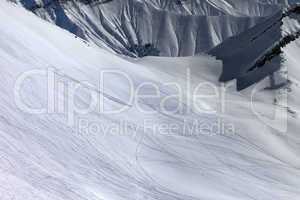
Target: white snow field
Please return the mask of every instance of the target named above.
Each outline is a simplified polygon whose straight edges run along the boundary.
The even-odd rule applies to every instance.
[[[268,79],[241,92],[237,92],[233,82],[229,82],[224,97],[224,88],[218,81],[222,68],[222,62],[206,55],[182,58],[147,57],[137,60],[119,57],[84,41],[65,31],[43,20],[21,7],[2,0],[0,4],[0,177],[0,200],[254,200],[300,200],[300,162],[299,107],[300,87],[299,81],[300,45],[299,39],[284,48],[285,61],[283,63],[290,73],[291,83],[288,90],[263,90],[269,83]],[[176,87],[166,83],[176,82],[182,89],[183,99],[174,98],[165,102],[170,111],[161,109],[161,99],[176,93]],[[130,101],[129,82],[135,90],[144,83],[140,93],[154,95],[151,99],[142,97],[135,103]],[[95,107],[101,104],[108,110],[126,107],[126,110],[114,114],[98,111]],[[192,127],[195,122],[203,123],[205,131],[186,131],[185,127]],[[196,99],[192,102],[202,108],[202,112],[190,103],[196,87],[201,84],[197,94],[201,94],[202,98]],[[104,87],[98,87],[100,74],[106,70],[107,74]],[[113,130],[109,129],[120,122],[129,122],[123,130]],[[170,125],[179,127],[167,131],[159,125]],[[101,101],[92,104],[91,95],[97,95]],[[160,98],[153,94],[155,85],[159,88]],[[178,104],[183,108],[175,113],[170,113]],[[274,115],[274,111],[278,112],[277,118],[272,121],[269,117]],[[89,105],[95,105],[89,112],[83,112]],[[284,104],[286,91],[288,98],[288,105]],[[228,131],[221,133],[226,127],[232,127]],[[58,92],[52,91],[53,83]],[[149,112],[141,112],[141,108]]]

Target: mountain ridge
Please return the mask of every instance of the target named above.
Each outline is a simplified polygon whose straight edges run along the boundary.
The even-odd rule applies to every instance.
[[[235,79],[237,79],[237,89],[242,90],[272,74],[281,68],[281,60],[275,58],[282,53],[281,49],[298,38],[300,30],[300,5],[294,5],[287,9],[279,12],[262,23],[256,26],[241,34],[230,38],[210,51],[209,54],[216,56],[219,59],[223,61],[223,72],[220,77],[220,81],[225,82]],[[289,22],[292,22],[294,28],[288,27]],[[276,60],[276,62],[272,62],[272,60]]]
[[[228,0],[217,1],[207,0],[185,1],[161,0],[142,1],[140,0],[124,0],[102,1],[88,4],[73,0],[65,1],[58,0],[54,1],[48,0],[39,1],[31,0],[20,0],[18,2],[28,9],[35,7],[32,11],[40,17],[65,29],[84,39],[96,44],[101,47],[123,55],[134,57],[140,57],[136,51],[143,51],[150,52],[148,55],[153,55],[151,52],[159,52],[159,56],[190,56],[208,51],[209,50],[231,36],[236,35],[261,22],[268,16],[280,8],[283,3],[278,1],[246,0],[240,0],[234,3]],[[147,49],[146,45],[152,45],[154,51]]]

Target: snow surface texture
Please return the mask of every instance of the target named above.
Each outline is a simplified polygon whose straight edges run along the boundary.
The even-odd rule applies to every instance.
[[[176,82],[185,87],[185,73],[188,67],[191,71],[191,88],[204,81],[219,86],[218,78],[222,70],[222,63],[209,56],[202,56],[182,58],[170,58],[148,57],[139,60],[123,59],[89,44],[69,33],[38,18],[24,9],[4,1],[0,1],[0,134],[0,200],[167,200],[251,200],[255,199],[272,200],[300,200],[300,158],[299,111],[300,85],[296,82],[300,73],[299,66],[300,40],[295,41],[284,48],[285,66],[292,76],[289,94],[289,105],[274,104],[275,91],[267,90],[259,90],[253,101],[253,106],[266,116],[276,108],[288,111],[288,130],[284,134],[268,126],[252,112],[249,95],[254,87],[249,88],[241,93],[236,92],[234,87],[228,87],[226,95],[226,112],[209,114],[193,112],[186,114],[177,113],[170,115],[160,110],[156,101],[142,101],[144,107],[157,112],[150,114],[140,113],[135,105],[128,105],[130,109],[119,114],[109,115],[92,112],[85,114],[76,114],[75,118],[103,124],[112,124],[123,119],[137,126],[142,126],[145,119],[151,120],[157,124],[174,123],[181,126],[185,123],[190,124],[196,119],[204,122],[213,123],[221,119],[226,123],[232,123],[236,129],[233,135],[221,135],[217,133],[184,135],[180,130],[167,135],[156,131],[134,131],[121,135],[103,135],[101,131],[96,134],[79,132],[77,127],[69,124],[64,114],[29,114],[18,108],[15,102],[14,89],[16,81],[21,74],[30,70],[45,70],[50,67],[55,71],[57,78],[67,83],[87,81],[96,86],[99,80],[98,75],[102,69],[118,69],[129,74],[135,87],[146,80],[161,85],[167,82]],[[33,107],[47,107],[47,76],[33,76],[25,81],[19,91],[24,102]],[[104,102],[107,108],[122,106],[129,96],[126,80],[111,77],[104,89],[96,91],[104,96]],[[83,107],[90,103],[85,89],[81,88],[76,94],[77,104]],[[207,108],[220,107],[221,101],[204,98],[197,102]],[[166,95],[174,93],[174,87],[165,86],[160,88],[162,94]],[[293,20],[286,20],[287,30],[297,28]],[[268,85],[268,79],[259,84],[262,89]],[[204,94],[211,92],[211,88],[202,88]],[[169,106],[173,107],[176,102],[170,101]],[[183,100],[183,104],[188,106],[187,100]],[[57,99],[61,106],[63,100]],[[186,95],[191,91],[185,90]]]
[[[142,47],[146,44],[153,44],[161,56],[189,56],[204,52],[219,44],[227,38],[242,32],[260,22],[267,16],[271,15],[278,10],[281,6],[286,4],[286,0],[187,0],[183,1],[179,0],[121,0],[103,1],[95,0],[87,1],[92,3],[83,3],[85,1],[75,0],[60,1],[54,0],[19,0],[27,9],[31,10],[39,16],[71,32],[84,39],[91,41],[99,46],[104,47],[120,54],[136,57],[140,55],[133,50],[136,45]]]

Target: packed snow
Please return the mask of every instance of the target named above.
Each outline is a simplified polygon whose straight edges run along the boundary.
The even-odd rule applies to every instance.
[[[300,43],[299,39],[284,48],[284,67],[288,69],[290,82],[289,87],[274,91],[263,89],[269,85],[268,77],[258,84],[237,93],[234,81],[221,85],[218,80],[223,68],[222,61],[208,55],[181,58],[149,57],[138,59],[117,56],[107,51],[37,17],[20,6],[4,1],[0,1],[0,157],[0,200],[101,200],[249,200],[257,199],[270,200],[298,200],[300,196],[300,166],[299,103],[300,93],[298,80]],[[152,94],[152,98],[140,98],[136,102],[130,101],[130,87],[136,91],[139,86],[143,95]],[[166,109],[162,109],[160,99],[179,93],[172,83],[176,83],[181,89],[182,99],[174,98],[165,102]],[[205,131],[185,131],[185,127],[192,127],[195,122],[205,125]],[[106,111],[124,108],[123,112],[112,113],[100,112],[95,108],[101,104]],[[269,118],[275,110],[281,113],[276,119],[287,124],[281,124]],[[104,88],[99,86],[101,72],[107,72]],[[167,130],[160,125],[171,125],[180,128]],[[193,91],[197,91],[202,97],[193,100]],[[93,107],[93,94],[100,98]],[[119,123],[126,124],[119,131]],[[172,112],[179,104],[181,109]],[[159,96],[153,93],[153,89],[159,92]],[[288,106],[285,101],[287,95]]]

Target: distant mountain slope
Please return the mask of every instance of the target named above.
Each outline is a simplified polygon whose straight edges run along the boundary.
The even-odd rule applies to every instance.
[[[284,11],[280,11],[262,23],[261,23],[241,34],[233,37],[225,41],[210,51],[209,53],[215,56],[223,61],[223,72],[220,78],[220,81],[229,81],[233,79],[237,79],[237,86],[238,90],[244,89],[280,69],[282,60],[281,56],[282,50],[286,45],[296,40],[300,35],[300,5],[294,6]]]
[[[107,1],[99,0],[86,0],[82,1],[76,0],[18,0],[25,7],[35,13],[39,16],[69,31],[102,47],[112,50],[117,53],[134,57],[146,55],[177,56],[188,56],[207,51],[220,43],[230,36],[236,35],[246,30],[256,24],[262,22],[265,16],[271,15],[284,5],[284,1],[242,0],[233,1],[227,0],[111,0]]]
[[[222,15],[245,16],[267,16],[273,13],[275,8],[276,10],[279,4],[285,5],[286,4],[285,0],[273,0],[269,1],[259,0],[242,0],[244,1],[239,0],[235,1],[227,0],[148,0],[150,1],[143,1],[150,4],[156,8],[165,10],[169,12],[173,12],[178,14],[191,15],[214,16]]]

